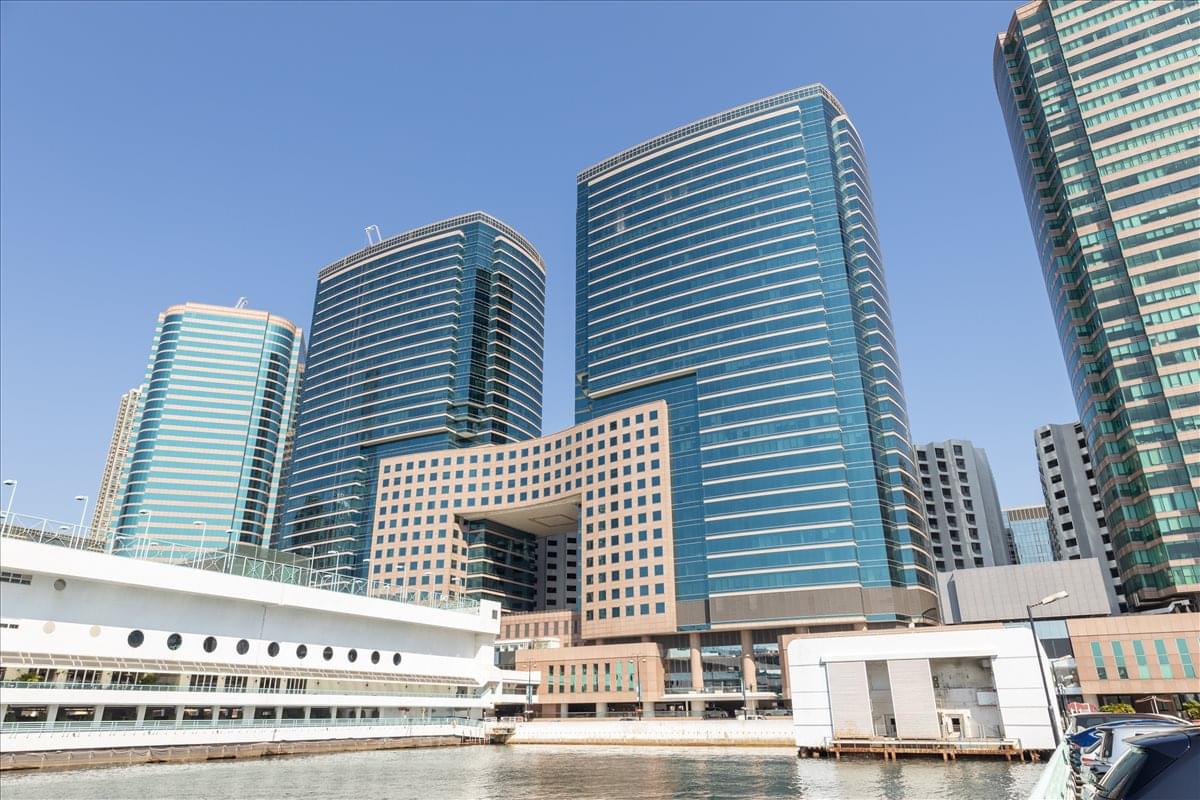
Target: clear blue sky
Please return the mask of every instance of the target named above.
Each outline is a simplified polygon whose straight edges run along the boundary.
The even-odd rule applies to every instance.
[[[95,495],[119,395],[142,379],[157,312],[176,301],[232,303],[240,296],[307,327],[318,268],[364,244],[363,227],[377,223],[385,237],[464,211],[485,209],[518,228],[539,248],[549,267],[544,426],[549,432],[572,423],[575,174],[581,169],[669,128],[796,86],[823,81],[844,103],[866,144],[914,439],[969,438],[989,451],[1004,505],[1041,501],[1031,440],[1034,426],[1075,419],[1075,412],[990,74],[994,36],[1007,25],[1016,1],[993,3],[383,5],[3,3],[0,16],[0,474],[20,481],[16,509],[72,519],[75,494]]]

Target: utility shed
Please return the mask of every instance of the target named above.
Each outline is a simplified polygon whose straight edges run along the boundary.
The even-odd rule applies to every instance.
[[[1033,638],[1026,626],[980,625],[882,631],[869,631],[793,637],[786,644],[797,747],[821,750],[837,739],[866,739],[973,743],[1008,740],[1027,750],[1054,749],[1052,724],[1057,724],[1057,709],[1048,709]]]

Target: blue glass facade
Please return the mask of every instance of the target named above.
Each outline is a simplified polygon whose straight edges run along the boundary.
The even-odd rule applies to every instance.
[[[921,507],[861,141],[836,99],[821,86],[811,86],[734,109],[656,138],[581,173],[577,186],[577,422],[653,399],[668,401],[671,444],[677,615],[681,629],[766,620],[865,619],[890,622],[920,616],[936,606],[935,582]]]
[[[230,538],[257,545],[271,545],[287,433],[292,423],[298,387],[301,332],[291,322],[265,312],[188,303],[170,308],[159,316],[120,499],[115,516],[118,552],[134,550],[155,555],[168,551],[171,544],[224,548]]]
[[[1055,561],[1051,540],[1049,512],[1044,505],[1004,509],[1004,519],[1009,531],[1017,559],[1017,563],[1024,564]]]
[[[318,565],[365,574],[375,515],[372,500],[380,457],[453,447],[521,441],[540,434],[545,268],[540,256],[522,236],[487,214],[473,213],[420,228],[371,246],[327,266],[319,275],[280,546],[318,556]]]
[[[1105,519],[1126,595],[1135,607],[1154,607],[1175,598],[1200,596],[1200,323],[1200,235],[1200,138],[1200,9],[1194,1],[1075,3],[1039,0],[1020,7],[994,49],[994,76],[1070,380],[1096,473]]]

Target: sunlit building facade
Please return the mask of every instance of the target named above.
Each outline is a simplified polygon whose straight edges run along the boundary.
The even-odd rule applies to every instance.
[[[740,652],[735,628],[797,622],[894,624],[936,615],[936,591],[909,433],[862,144],[836,97],[817,84],[742,106],[677,129],[618,154],[579,174],[577,183],[576,420],[580,424],[659,399],[669,408],[676,617],[680,631],[730,630],[730,653]]]
[[[190,303],[170,307],[160,315],[143,387],[125,481],[116,518],[117,550],[168,556],[171,546],[217,548],[238,542],[261,546],[273,545],[273,526],[286,439],[295,406],[302,333],[292,322],[265,311]]]
[[[97,492],[91,526],[90,535],[95,538],[105,538],[114,525],[114,514],[119,506],[125,480],[130,446],[134,436],[141,390],[139,386],[126,391],[120,399],[99,488]]]
[[[1049,510],[1043,505],[1005,508],[1003,513],[1016,556],[1014,563],[1024,564],[1050,562],[1055,560],[1051,539]]]
[[[938,571],[997,566],[1015,563],[1005,526],[994,478],[986,452],[965,440],[949,440],[916,446],[916,456],[935,565]]]
[[[1200,15],[1193,1],[1094,3],[1039,0],[1020,7],[994,50],[995,80],[1083,429],[1095,464],[1097,483],[1123,584],[1131,605],[1144,608],[1200,593],[1200,412],[1199,237],[1200,145]]]
[[[296,434],[294,438],[280,548],[315,557],[317,566],[365,576],[376,504],[372,502],[380,458],[415,452],[516,442],[539,435],[541,424],[543,326],[546,270],[540,255],[524,237],[492,216],[477,212],[431,224],[379,242],[327,265],[319,275]]]

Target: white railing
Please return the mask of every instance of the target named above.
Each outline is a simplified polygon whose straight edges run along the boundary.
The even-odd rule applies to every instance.
[[[483,721],[460,717],[381,717],[377,718],[274,719],[260,719],[246,718],[235,720],[210,719],[206,720],[50,721],[0,723],[0,734],[5,735],[75,732],[163,730],[181,730],[219,728],[361,727],[426,726],[450,725],[483,733]]]
[[[31,689],[38,690],[101,691],[178,692],[289,695],[404,697],[435,697],[447,700],[480,699],[485,691],[478,687],[462,687],[462,692],[424,687],[409,687],[387,691],[337,687],[276,688],[248,686],[242,687],[231,686],[168,684],[141,684],[57,681],[0,681],[0,690],[18,690]]]
[[[285,561],[240,554],[234,549],[203,548],[169,541],[161,541],[132,533],[90,530],[44,518],[9,513],[0,520],[0,536],[95,552],[112,551],[112,555],[271,581],[440,609],[474,614],[478,612],[479,600],[470,597],[432,592],[409,592],[381,581],[347,576],[334,569],[314,569],[309,559]]]

